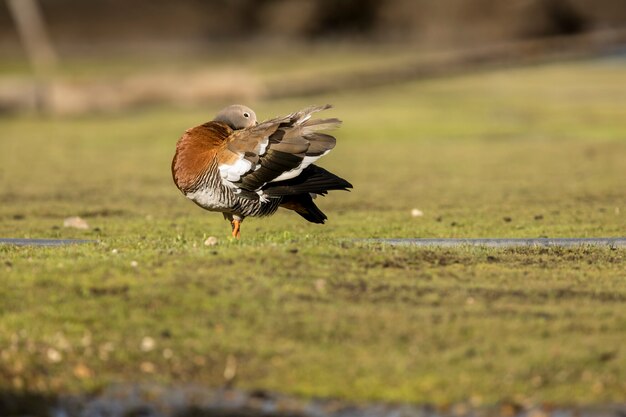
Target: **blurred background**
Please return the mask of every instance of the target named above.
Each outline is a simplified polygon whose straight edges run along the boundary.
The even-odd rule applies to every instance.
[[[626,6],[622,0],[513,0],[385,0],[182,0],[174,2],[161,0],[137,0],[131,4],[117,0],[5,0],[0,6],[0,113],[39,110],[62,114],[117,110],[149,104],[164,103],[176,106],[196,105],[207,102],[254,101],[260,99],[308,95],[468,71],[486,66],[526,64],[548,59],[558,59],[619,52],[625,43]],[[31,68],[36,72],[35,83],[30,76]]]
[[[624,237],[626,226],[626,0],[605,0],[0,0],[0,237],[95,239],[100,244],[47,250],[10,248],[0,250],[0,273],[9,277],[1,289],[0,346],[12,346],[0,353],[0,415],[2,391],[73,392],[96,389],[116,381],[148,380],[223,385],[234,358],[240,363],[236,384],[305,396],[398,402],[449,404],[470,398],[477,403],[512,399],[518,404],[618,404],[626,397],[625,351],[612,348],[624,340],[624,253],[600,249],[481,251],[378,249],[343,244],[354,238],[461,238]],[[284,209],[271,218],[246,220],[240,244],[227,241],[231,228],[218,213],[208,213],[185,199],[173,184],[170,168],[175,145],[185,129],[210,121],[221,107],[237,102],[251,106],[261,120],[287,114],[314,104],[334,104],[323,116],[341,118],[336,147],[319,164],[354,184],[353,192],[336,192],[315,201],[330,219],[324,226],[310,224]],[[158,345],[143,349],[142,337],[151,335]],[[218,247],[206,246],[209,236],[219,238]],[[81,228],[65,222],[79,216]]]

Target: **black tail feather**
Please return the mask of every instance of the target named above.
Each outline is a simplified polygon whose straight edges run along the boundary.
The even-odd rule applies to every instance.
[[[353,187],[349,182],[322,168],[315,165],[311,165],[306,168],[296,177],[288,180],[267,184],[263,189],[265,194],[272,197],[295,195],[310,193],[324,195],[331,190],[347,190]]]
[[[327,218],[327,217],[315,204],[310,194],[299,194],[301,195],[287,196],[283,198],[281,205],[283,207],[294,211],[310,222],[319,224],[323,224]]]

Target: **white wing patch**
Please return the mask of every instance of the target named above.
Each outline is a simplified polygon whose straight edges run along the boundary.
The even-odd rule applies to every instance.
[[[300,165],[293,169],[289,171],[284,172],[280,175],[269,182],[275,182],[282,181],[294,178],[298,176],[303,170],[316,161],[331,151],[329,149],[323,153],[319,155],[315,156],[305,156],[302,161]]]
[[[236,193],[241,193],[238,183],[241,181],[241,177],[250,172],[253,172],[261,168],[261,164],[256,162],[256,164],[245,158],[245,154],[238,153],[238,159],[232,164],[222,164],[218,166],[222,183]],[[258,143],[257,147],[253,152],[260,156],[265,154],[269,145],[269,136]]]
[[[235,188],[237,187],[233,184],[240,181],[242,175],[252,170],[252,163],[246,159],[245,160],[242,154],[235,163],[231,165],[225,164],[219,165],[219,169],[221,178],[223,183],[227,186],[231,188]]]

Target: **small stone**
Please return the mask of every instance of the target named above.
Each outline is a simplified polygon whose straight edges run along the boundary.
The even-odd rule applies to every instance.
[[[232,355],[228,355],[226,361],[226,363],[223,375],[225,380],[228,382],[232,381],[236,376],[237,372],[237,359]]]
[[[134,268],[137,268],[138,266],[138,262],[134,260],[130,262],[130,266]]]
[[[46,355],[49,361],[53,363],[58,363],[62,361],[62,357],[61,353],[57,350],[53,348],[48,348],[47,352],[46,350]]]
[[[140,364],[140,368],[141,372],[146,373],[154,373],[156,369],[156,367],[153,363],[149,362],[145,361],[147,362],[143,362]]]
[[[207,246],[214,246],[218,244],[218,239],[214,236],[210,236],[204,241],[204,245]]]
[[[111,252],[113,254],[118,254],[118,249],[112,249]]]
[[[144,337],[141,342],[140,348],[142,351],[147,352],[151,351],[155,348],[156,344],[155,340],[151,337]]]
[[[416,208],[413,208],[411,211],[411,216],[414,217],[420,217],[424,215],[424,213],[420,210]]]
[[[92,370],[85,365],[81,363],[80,363],[74,367],[73,372],[74,376],[75,376],[80,379],[86,379],[92,377],[93,373]]]
[[[77,216],[73,217],[69,217],[65,219],[64,220],[63,226],[67,228],[72,228],[84,230],[89,229],[89,226],[87,222],[83,219]]]

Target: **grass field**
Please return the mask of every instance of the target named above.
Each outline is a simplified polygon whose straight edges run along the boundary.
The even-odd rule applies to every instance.
[[[28,116],[0,119],[0,237],[98,239],[97,244],[56,248],[0,247],[0,393],[90,392],[119,381],[193,382],[215,387],[225,383],[224,370],[235,374],[234,385],[246,389],[268,389],[305,397],[318,396],[364,401],[426,402],[441,405],[467,400],[479,405],[501,401],[583,404],[623,401],[626,396],[626,251],[605,248],[551,249],[420,249],[358,244],[353,237],[606,237],[626,235],[626,69],[622,60],[540,66],[405,84],[359,92],[304,99],[251,103],[261,119],[282,114],[313,103],[334,103],[330,114],[344,120],[335,150],[320,164],[354,183],[353,193],[337,192],[316,201],[331,219],[323,226],[308,224],[293,213],[280,213],[269,219],[246,219],[240,241],[228,240],[229,226],[219,214],[205,212],[186,200],[175,188],[168,172],[175,142],[185,129],[210,119],[219,106],[187,111],[165,108],[152,108],[123,114],[41,119]],[[86,231],[63,228],[63,219],[78,214],[92,226]],[[220,238],[217,247],[202,244],[209,235]],[[424,217],[411,217],[412,208],[423,210]]]

